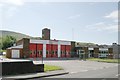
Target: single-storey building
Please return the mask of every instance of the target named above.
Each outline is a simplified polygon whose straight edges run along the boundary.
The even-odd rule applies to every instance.
[[[94,46],[90,47],[86,46],[79,46],[75,47],[75,50],[78,55],[78,56],[82,54],[85,54],[85,57],[88,58],[92,57],[95,58],[113,58],[113,48],[107,47],[109,48],[102,48],[98,46]]]
[[[69,57],[67,58],[71,57],[71,52],[76,52],[74,51],[75,49],[75,42],[70,41],[56,40],[38,40],[32,39],[24,38],[16,42],[16,46],[15,46],[8,48],[7,49],[6,57],[9,58],[43,58],[41,57],[48,58],[58,58],[61,57],[59,58]]]

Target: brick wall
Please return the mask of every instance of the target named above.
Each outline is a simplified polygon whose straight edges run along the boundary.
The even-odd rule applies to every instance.
[[[77,55],[75,52],[75,42],[73,40],[71,43],[71,57],[76,57]]]
[[[113,59],[113,48],[108,48],[108,53],[109,53],[108,57],[109,59]]]
[[[45,28],[45,29],[42,30],[42,39],[45,40],[50,40],[50,29]]]
[[[88,58],[88,47],[84,47],[83,49],[85,52],[85,57]]]
[[[94,48],[94,58],[98,58],[99,50],[99,48]]]
[[[6,53],[6,57],[9,58],[11,58],[11,49],[7,49]]]
[[[29,46],[30,39],[26,38],[23,38],[23,56],[24,54],[23,58],[28,58],[29,56],[29,51],[30,53]]]
[[[17,40],[16,45],[22,45],[23,43],[23,39],[22,39],[18,41]]]
[[[19,61],[15,62],[2,62],[2,75],[11,75],[20,74],[33,73],[40,72],[44,72],[44,64],[42,64],[34,65],[32,61]]]
[[[72,41],[71,44],[71,52],[75,52],[75,42]]]
[[[20,52],[20,58],[21,58],[25,55],[21,54],[23,53],[23,50],[21,49],[16,48],[12,49],[7,49],[7,52],[6,57],[8,58],[12,58],[12,50],[19,50]]]

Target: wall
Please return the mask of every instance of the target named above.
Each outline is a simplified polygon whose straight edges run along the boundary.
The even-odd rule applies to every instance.
[[[77,57],[77,54],[75,50],[75,42],[73,41],[71,41],[71,57]]]
[[[23,58],[28,58],[29,56],[29,51],[30,53],[29,47],[30,39],[26,38],[23,38],[23,56],[24,54]]]
[[[99,48],[94,48],[94,58],[98,58],[99,50]]]
[[[23,43],[23,39],[22,39],[18,41],[17,40],[16,45],[22,45]]]
[[[45,29],[42,30],[42,39],[45,40],[50,40],[50,29],[45,28]]]
[[[109,53],[108,57],[109,59],[113,59],[113,48],[108,48],[108,53]]]
[[[23,54],[23,49],[15,48],[13,49],[7,49],[6,57],[8,58],[12,58],[12,50],[19,50],[20,52],[20,57],[21,59],[24,55]]]
[[[2,75],[12,75],[19,74],[32,73],[40,72],[44,72],[44,64],[42,64],[34,65],[32,61],[19,61],[15,62],[2,62]]]
[[[43,44],[36,44],[30,43],[29,45],[30,53],[29,57],[32,58],[39,57],[37,58],[42,58],[43,52]],[[37,55],[36,53],[37,51]]]
[[[113,46],[112,44],[113,52],[114,56],[112,57],[116,58],[120,58],[120,45],[116,44],[114,44]]]
[[[11,49],[7,49],[6,53],[6,57],[9,58],[11,58]]]
[[[66,41],[54,40],[32,40],[31,38],[30,43],[30,47],[29,45],[30,49],[31,52],[31,50],[38,51],[38,49],[35,48],[42,48],[40,50],[42,50],[43,54],[43,57],[51,58],[52,57],[56,58],[59,57],[72,57],[70,55],[71,51],[76,51],[74,50],[75,46],[75,42],[71,44],[71,42],[70,41]],[[36,56],[36,51],[34,55],[33,53],[33,56],[29,55],[32,57],[36,57],[35,58],[39,56]],[[61,51],[64,51],[63,55],[62,53],[61,55]],[[41,45],[43,46],[38,46],[36,47],[36,45]],[[71,47],[72,44],[72,49]]]
[[[83,49],[85,52],[85,58],[88,58],[88,47],[84,47]]]

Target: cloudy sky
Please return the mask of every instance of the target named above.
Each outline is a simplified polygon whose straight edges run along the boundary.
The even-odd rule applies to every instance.
[[[111,44],[118,41],[118,4],[117,0],[116,1],[116,2],[92,2],[82,2],[84,1],[79,2],[75,1],[77,2],[48,2],[48,0],[42,0],[41,2],[29,0],[29,2],[25,0],[1,0],[0,5],[0,29],[2,30],[6,30],[18,32],[23,33],[28,35],[37,37],[43,35],[41,34],[42,29],[46,27],[51,29],[51,37],[52,39],[65,40],[71,40],[83,42],[91,42],[99,44]]]

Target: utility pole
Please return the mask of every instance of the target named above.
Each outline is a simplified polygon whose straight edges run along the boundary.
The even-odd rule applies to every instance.
[[[72,27],[72,40],[74,40],[74,29]]]
[[[81,57],[80,54],[80,50],[78,50],[79,57],[79,61]]]

